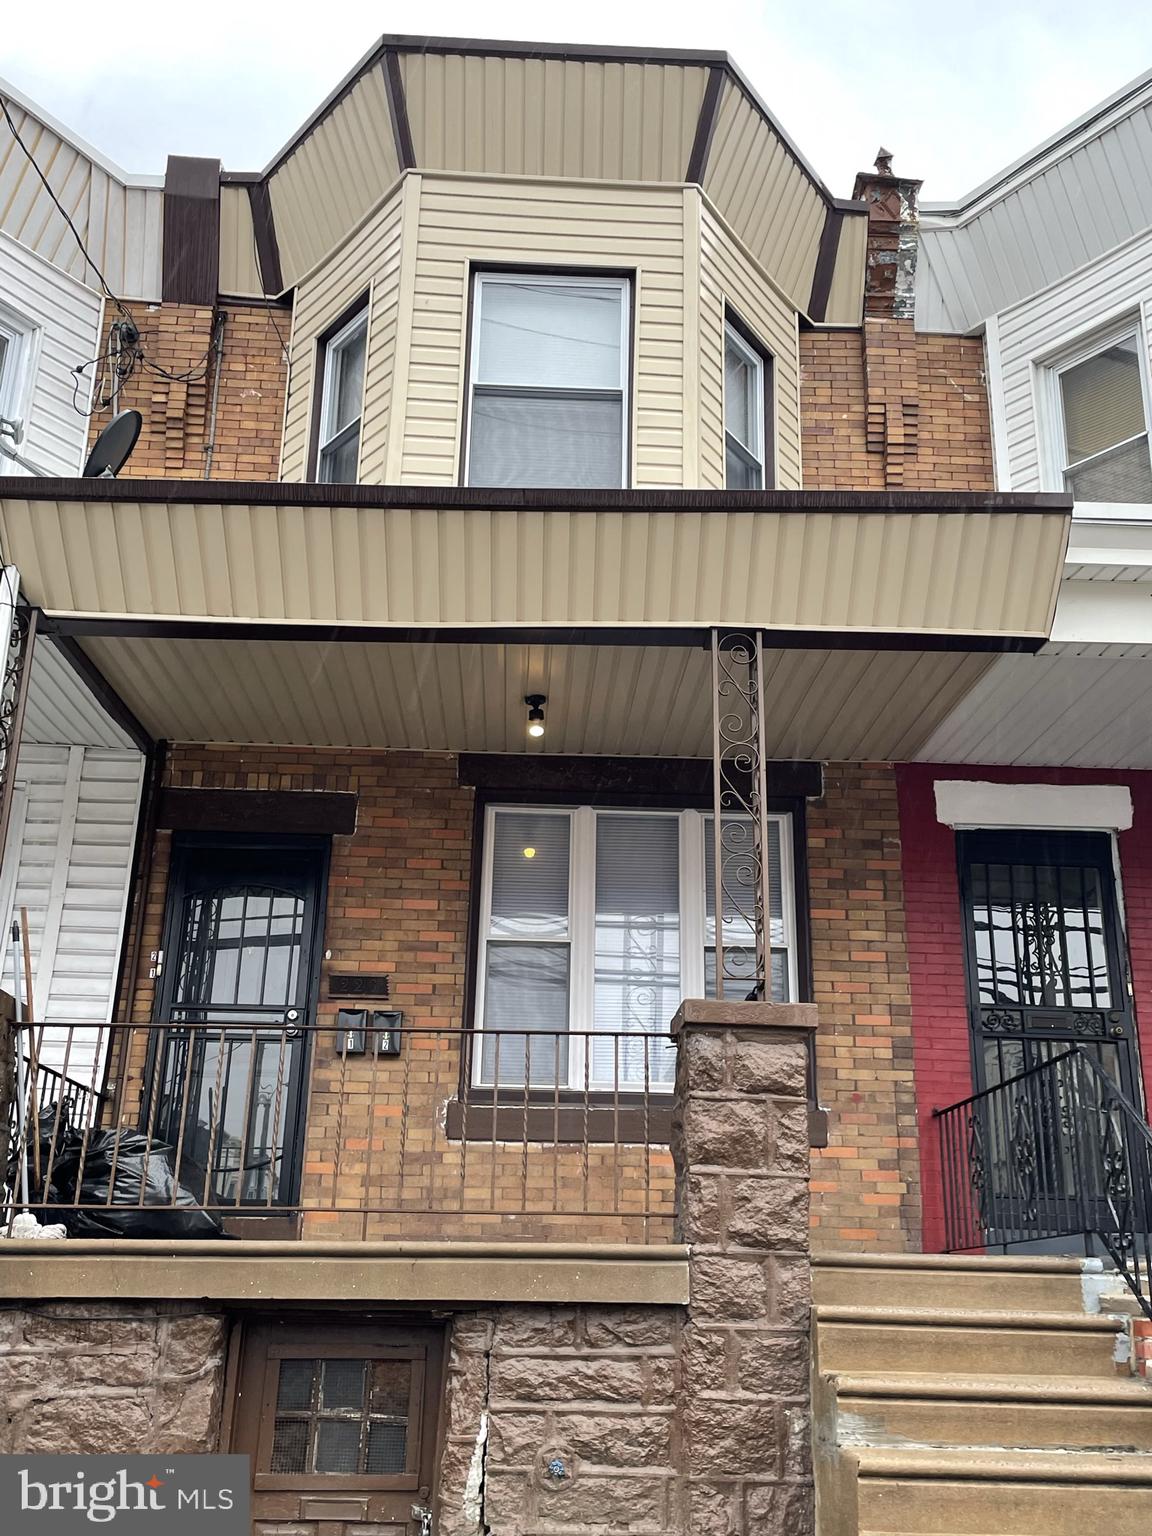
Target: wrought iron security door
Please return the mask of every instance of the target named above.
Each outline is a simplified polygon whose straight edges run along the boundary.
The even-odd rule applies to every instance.
[[[1078,1045],[1091,1055],[1131,1101],[1141,1103],[1134,1024],[1117,909],[1110,840],[1102,834],[1026,832],[1022,833],[966,833],[959,838],[961,883],[966,931],[969,1010],[977,1093],[1009,1083]],[[1050,1231],[1081,1230],[1080,1179],[1061,1149],[1068,1143],[1058,1130],[1084,1109],[1068,1100],[1063,1078],[1051,1074],[1010,1088],[1011,1104],[986,1125],[975,1115],[970,1130],[970,1157],[982,1183],[983,1223],[992,1242],[998,1233],[1025,1229],[1038,1223]]]
[[[323,861],[320,848],[190,844],[174,851],[162,975],[160,1019],[166,1024],[153,1053],[152,1133],[175,1149],[181,1179],[205,1205],[246,1209],[293,1202],[303,1108],[307,1030],[313,998]]]

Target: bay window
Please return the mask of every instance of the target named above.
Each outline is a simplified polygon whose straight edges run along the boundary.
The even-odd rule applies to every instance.
[[[474,279],[465,480],[470,486],[501,487],[620,488],[627,482],[627,389],[629,284],[622,278],[479,273]]]
[[[696,810],[617,810],[497,806],[487,808],[480,922],[481,954],[476,1020],[481,1035],[472,1070],[477,1086],[606,1091],[672,1088],[674,1055],[665,1035],[683,997],[715,996],[715,882],[712,867],[712,815]],[[769,819],[770,924],[772,997],[782,1002],[797,996],[790,816],[777,814]],[[745,913],[726,901],[722,927],[726,956],[725,998],[747,998],[753,985],[751,891]],[[738,846],[751,839],[750,823],[724,818],[725,845]]]

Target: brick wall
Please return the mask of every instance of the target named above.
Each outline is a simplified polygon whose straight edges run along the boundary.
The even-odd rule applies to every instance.
[[[813,488],[988,490],[993,488],[992,448],[981,338],[913,333],[910,321],[869,321],[868,348],[872,360],[867,374],[863,331],[803,331],[800,336],[802,443],[805,487]],[[915,412],[898,409],[902,400],[916,404]]]
[[[917,1058],[916,1091],[923,1160],[925,1251],[938,1251],[943,1245],[943,1218],[934,1109],[955,1103],[973,1091],[962,921],[954,830],[936,820],[933,782],[937,779],[975,779],[993,783],[1124,784],[1131,788],[1134,813],[1133,828],[1118,835],[1120,878],[1146,1094],[1152,1093],[1152,773],[1033,769],[912,764],[897,768],[914,1038]]]
[[[642,1239],[667,1235],[672,1193],[671,1157],[663,1147],[569,1144],[527,1152],[522,1139],[493,1143],[480,1110],[472,1111],[470,1140],[449,1138],[443,1126],[447,1103],[461,1096],[459,1035],[407,1037],[400,1059],[341,1056],[330,1034],[314,1042],[301,1204],[344,1208],[312,1211],[304,1217],[303,1235],[316,1238],[479,1237]],[[356,833],[332,839],[318,1024],[334,1028],[340,1004],[326,996],[331,971],[385,973],[391,980],[391,1005],[404,1010],[406,1025],[425,1030],[458,1030],[464,1018],[464,976],[472,854],[473,790],[458,786],[455,757],[447,754],[176,745],[167,761],[166,784],[188,788],[354,791],[359,797]],[[133,1019],[152,1018],[156,986],[149,976],[149,952],[160,946],[169,870],[170,833],[157,834],[145,905]],[[141,1101],[146,1052],[142,1035],[136,1042],[126,1085],[124,1115],[132,1121]],[[668,1211],[645,1228],[643,1211],[657,1208]],[[361,1216],[372,1205],[407,1213]]]
[[[919,1245],[919,1184],[911,1006],[895,773],[888,764],[828,764],[823,799],[808,806],[808,846],[813,982],[819,1020],[816,1049],[819,1102],[829,1113],[829,1145],[813,1151],[812,1188],[813,1246],[817,1249],[916,1251]]]
[[[225,1324],[221,1316],[191,1304],[85,1301],[33,1302],[5,1306],[0,1317],[0,1453],[85,1454],[202,1453],[215,1450],[224,1373]]]
[[[121,392],[119,407],[140,409],[144,420],[140,440],[120,478],[142,477],[265,481],[278,479],[286,371],[281,338],[287,339],[291,324],[290,312],[231,299],[217,309],[178,304],[126,305],[140,332],[140,344],[147,358],[170,373],[191,377],[168,379],[139,364]],[[215,357],[210,350],[218,317],[223,316],[218,388]],[[106,425],[111,413],[102,411],[91,418],[92,438]],[[110,305],[105,318],[110,325],[120,314]],[[211,430],[212,396],[216,387],[215,430]]]

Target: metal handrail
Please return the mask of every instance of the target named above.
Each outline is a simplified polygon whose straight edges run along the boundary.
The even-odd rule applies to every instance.
[[[1001,1083],[933,1113],[939,1129],[946,1251],[998,1247],[1082,1237],[1089,1253],[1097,1242],[1130,1287],[1146,1316],[1152,1319],[1152,1132],[1139,1109],[1097,1060],[1081,1046],[1076,1046]]]

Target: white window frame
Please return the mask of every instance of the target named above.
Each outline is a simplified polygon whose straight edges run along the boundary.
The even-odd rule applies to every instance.
[[[1136,343],[1145,425],[1145,432],[1152,455],[1152,379],[1149,374],[1148,338],[1140,311],[1128,310],[1122,315],[1081,335],[1075,342],[1037,362],[1040,371],[1041,417],[1041,454],[1047,490],[1065,492],[1065,473],[1069,468],[1061,380],[1063,374],[1123,340],[1134,338]],[[1097,518],[1108,516],[1132,517],[1140,503],[1077,502],[1086,515]],[[1103,452],[1110,453],[1135,437],[1113,445]],[[1091,459],[1084,459],[1079,464],[1091,463]]]
[[[324,480],[325,453],[330,453],[347,441],[355,427],[357,442],[357,463],[355,484],[359,481],[364,405],[368,373],[368,338],[369,306],[365,305],[323,344],[321,395],[316,464],[316,483],[333,483]],[[354,421],[348,423],[338,431],[332,431],[332,414],[334,407],[334,395],[333,384],[336,359],[361,330],[365,338],[365,356],[362,380],[360,410]]]
[[[0,374],[0,417],[19,420],[23,423],[24,441],[18,445],[7,435],[4,442],[21,453],[25,450],[28,431],[32,380],[34,372],[33,360],[39,329],[6,305],[0,304],[0,336],[7,344],[3,370]],[[0,453],[0,474],[26,474],[27,470],[5,454]]]
[[[569,1046],[567,1083],[559,1086],[561,1094],[584,1089],[587,1032],[594,1032],[595,940],[595,867],[597,818],[601,816],[674,816],[679,824],[680,934],[680,997],[705,997],[705,952],[708,947],[705,875],[705,827],[712,810],[552,805],[503,802],[486,806],[485,811],[473,1028],[484,1031],[486,979],[489,943],[541,944],[552,948],[565,943],[569,948],[567,1029],[575,1032]],[[491,907],[496,817],[502,813],[566,816],[570,821],[567,935],[496,937],[491,936]],[[784,948],[789,999],[797,1001],[799,984],[793,822],[791,812],[773,812],[766,818],[779,826],[784,937]],[[483,1078],[483,1052],[473,1052],[472,1086],[493,1089]],[[598,1092],[619,1087],[621,1092],[636,1091],[633,1086],[589,1079],[588,1090]],[[673,1084],[651,1082],[650,1092],[672,1092]],[[519,1092],[521,1085],[499,1085]]]
[[[768,459],[766,435],[768,427],[765,398],[767,360],[764,354],[748,342],[729,314],[724,319],[724,366],[722,370],[722,398],[725,456],[731,443],[738,456],[758,467],[760,484],[752,489],[767,489]],[[755,395],[752,422],[758,440],[754,445],[743,444],[729,429],[729,420],[726,375],[726,358],[729,345],[738,352],[744,361],[752,367],[755,381]],[[727,467],[725,463],[725,480],[727,484]]]
[[[615,289],[621,293],[620,322],[621,475],[620,489],[630,485],[631,454],[630,449],[631,367],[630,350],[632,283],[628,277],[606,276],[594,271],[588,273],[542,274],[530,271],[498,272],[475,270],[472,283],[471,336],[466,403],[464,485],[471,486],[471,453],[474,434],[472,428],[476,388],[517,392],[515,385],[487,385],[479,376],[481,322],[484,287],[500,284],[571,287],[601,287]],[[526,386],[526,392],[546,396],[585,395],[591,398],[614,398],[617,391],[567,391],[558,387]]]

